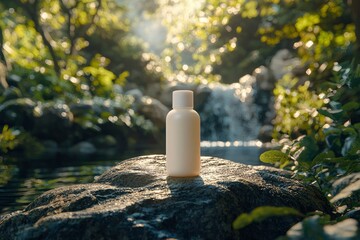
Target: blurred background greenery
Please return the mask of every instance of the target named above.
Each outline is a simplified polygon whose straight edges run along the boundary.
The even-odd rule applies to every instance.
[[[182,0],[1,0],[0,5],[0,151],[0,183],[7,191],[4,203],[16,205],[2,211],[7,211],[23,206],[10,201],[29,202],[23,200],[23,191],[27,192],[31,189],[48,189],[62,184],[91,181],[93,176],[102,173],[97,170],[112,166],[114,161],[104,161],[110,158],[119,160],[146,152],[163,152],[164,142],[165,116],[171,105],[171,90],[190,89],[195,91],[196,107],[202,118],[202,140],[208,140],[204,153],[212,154],[211,147],[228,146],[235,148],[247,146],[263,146],[260,142],[245,145],[242,141],[257,140],[276,143],[286,156],[263,160],[292,170],[304,181],[317,184],[330,199],[332,182],[341,177],[359,171],[360,125],[360,2],[353,0],[315,1],[283,0]],[[72,175],[83,171],[83,175],[75,180],[56,177]],[[221,148],[219,156],[226,157],[225,148]],[[235,151],[232,160],[241,161],[239,157]],[[50,170],[53,175],[40,175]],[[28,189],[16,192],[12,189]],[[348,210],[359,206],[354,204]]]
[[[359,26],[359,12],[355,3],[344,1],[228,1],[224,3],[220,1],[125,1],[103,0],[99,1],[43,0],[17,0],[1,2],[1,75],[0,122],[2,127],[1,152],[15,151],[23,153],[27,157],[36,158],[52,147],[55,152],[68,149],[83,141],[91,141],[83,150],[91,151],[91,145],[112,144],[118,148],[126,149],[135,145],[162,144],[164,125],[140,106],[135,106],[139,97],[145,95],[156,99],[169,82],[182,82],[205,85],[214,82],[233,83],[246,74],[262,72],[259,66],[275,65],[270,69],[279,68],[266,76],[271,86],[264,89],[274,92],[276,115],[271,123],[275,126],[273,137],[280,140],[284,135],[294,138],[321,128],[329,121],[328,116],[318,116],[318,110],[330,101],[327,94],[345,91],[352,85],[350,93],[336,101],[345,104],[352,97],[357,97],[355,90],[357,77],[345,80],[352,65],[356,66],[356,55],[359,51],[356,43]],[[277,52],[283,60],[292,59],[286,67],[294,71],[288,71],[271,60]],[[358,115],[353,107],[350,118]],[[150,103],[153,99],[147,99],[143,105]],[[256,79],[259,86],[262,80]]]

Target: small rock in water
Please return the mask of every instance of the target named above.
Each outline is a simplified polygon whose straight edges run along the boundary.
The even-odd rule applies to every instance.
[[[71,153],[80,154],[92,154],[96,152],[96,150],[95,146],[91,143],[84,141],[75,145],[69,150]]]
[[[116,147],[117,143],[116,139],[113,136],[109,135],[102,135],[95,137],[92,140],[91,138],[91,143],[95,145],[95,147],[102,148],[107,148]]]
[[[259,140],[262,142],[270,142],[272,139],[272,135],[274,128],[273,126],[269,125],[265,125],[261,127],[259,131],[259,134],[257,138]]]

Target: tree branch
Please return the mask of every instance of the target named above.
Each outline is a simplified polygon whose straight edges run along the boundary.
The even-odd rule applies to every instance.
[[[61,8],[63,11],[67,16],[67,33],[70,43],[70,55],[74,54],[75,52],[76,43],[79,37],[83,36],[90,27],[94,24],[96,16],[98,15],[98,12],[101,7],[101,0],[97,0],[98,4],[96,11],[91,17],[91,19],[89,23],[81,26],[76,27],[75,25],[71,23],[71,18],[73,17],[72,10],[76,8],[79,5],[80,1],[76,1],[76,3],[72,6],[66,6],[64,0],[59,0]]]
[[[79,30],[75,32],[75,39],[79,38],[81,36],[85,35],[89,28],[93,25],[94,25],[96,16],[98,16],[99,9],[100,9],[102,4],[102,0],[97,0],[98,4],[98,5],[94,14],[93,14],[89,23],[82,26]]]
[[[7,71],[7,67],[5,55],[3,53],[3,38],[2,29],[0,25],[0,83],[5,89],[9,87],[9,86],[6,80]]]
[[[15,0],[17,3],[24,11],[33,22],[34,24],[35,29],[40,35],[42,39],[44,44],[47,48],[48,49],[54,64],[54,70],[57,75],[60,76],[61,72],[61,68],[60,68],[58,56],[57,56],[53,47],[50,42],[50,36],[44,29],[41,25],[39,19],[39,14],[38,16],[39,11],[38,6],[39,8],[39,0],[34,0],[30,2],[24,3],[18,0]]]
[[[70,43],[70,50],[69,54],[72,55],[74,52],[75,48],[75,44],[76,40],[75,37],[76,27],[75,25],[71,23],[71,18],[72,20],[73,15],[72,11],[79,5],[80,1],[76,1],[74,5],[69,7],[67,7],[63,0],[59,0],[60,5],[62,10],[67,16],[67,24],[66,29],[67,27],[67,33]]]

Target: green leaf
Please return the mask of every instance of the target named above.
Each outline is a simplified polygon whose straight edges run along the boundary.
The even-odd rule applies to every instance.
[[[360,104],[359,103],[354,101],[351,101],[347,103],[341,108],[346,111],[350,111],[358,109],[360,106]]]
[[[360,123],[357,123],[353,125],[355,129],[358,129],[356,130],[360,131]]]
[[[279,163],[283,165],[285,163],[289,161],[289,159],[288,155],[278,150],[270,150],[265,152],[260,155],[260,160],[265,163],[267,163],[274,164]]]
[[[313,137],[309,136],[305,136],[307,137],[302,138],[300,142],[299,143],[302,147],[297,158],[296,159],[297,161],[302,162],[306,161],[309,162],[313,160],[313,159],[316,155],[319,149],[316,141]]]
[[[321,109],[316,110],[321,114],[330,118],[335,121],[339,121],[343,118],[345,113],[343,109],[335,109],[335,110],[323,108]]]
[[[277,216],[293,215],[300,216],[304,216],[300,212],[293,208],[287,207],[262,206],[256,208],[249,213],[244,213],[238,216],[235,220],[232,225],[234,229],[238,230],[245,227],[254,222],[260,222],[270,217]]]
[[[120,85],[124,85],[124,84],[126,80],[126,78],[130,76],[130,73],[127,71],[125,71],[121,73],[115,81],[116,83]]]
[[[333,119],[333,115],[328,111],[324,108],[322,109],[317,109],[318,112],[323,115],[332,119]]]
[[[336,101],[330,101],[329,105],[330,105],[333,110],[336,110],[341,111],[341,107],[342,107],[341,103],[340,103]]]
[[[237,230],[245,227],[251,224],[253,221],[252,217],[248,214],[246,213],[242,213],[244,214],[239,215],[235,220],[233,223],[233,228]]]
[[[345,127],[347,128],[343,128],[342,131],[343,135],[347,135],[352,137],[356,137],[358,135],[356,130],[354,128],[350,127]]]
[[[318,163],[323,162],[327,159],[336,157],[335,156],[335,155],[333,151],[328,151],[320,153],[313,159],[313,164],[317,164]]]
[[[360,148],[360,138],[352,137],[347,137],[344,141],[341,151],[341,153],[344,157],[345,156],[348,154],[356,154],[356,153]]]

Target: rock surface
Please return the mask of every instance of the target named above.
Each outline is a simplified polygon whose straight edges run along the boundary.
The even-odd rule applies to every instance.
[[[158,100],[150,97],[142,97],[141,102],[140,102],[138,107],[139,113],[140,113],[146,118],[151,120],[159,129],[163,129],[165,128],[167,112],[168,114],[169,110],[169,109]]]
[[[233,231],[230,225],[239,214],[250,211],[256,207],[264,205],[281,206],[291,206],[304,213],[317,210],[327,213],[331,213],[332,209],[327,201],[316,188],[304,185],[289,178],[288,172],[269,167],[261,166],[253,167],[213,157],[202,157],[202,165],[201,176],[193,178],[172,178],[166,176],[165,165],[165,155],[153,155],[139,157],[124,161],[109,170],[99,177],[92,183],[59,188],[46,192],[29,205],[25,210],[12,213],[0,218],[0,239],[7,239],[161,239],[166,238],[187,239],[272,239],[284,233],[299,220],[295,217],[275,217],[256,224],[252,224],[240,231]]]
[[[339,179],[335,181],[332,185],[333,188],[332,193],[334,197],[330,200],[334,205],[339,207],[341,206],[345,206],[350,209],[354,207],[360,207],[360,173],[354,173],[349,175],[348,175]]]
[[[303,221],[296,224],[287,232],[287,238],[285,239],[291,240],[295,240],[314,239],[316,236],[316,239],[341,240],[351,240],[358,239],[359,235],[357,233],[357,221],[354,219],[346,219],[338,222],[332,225],[329,224],[324,226],[319,216],[312,216],[307,218]]]

